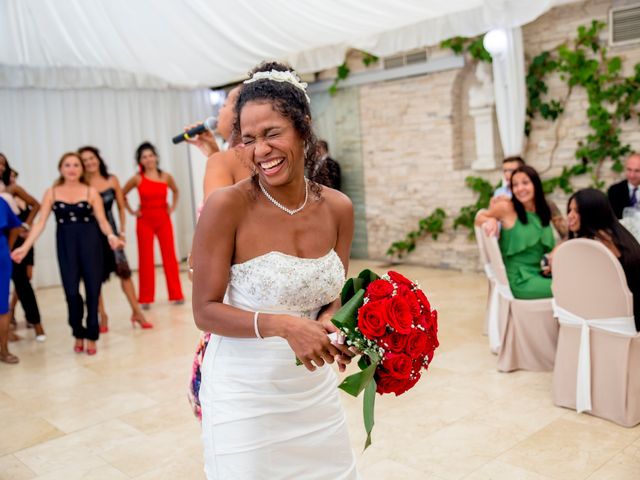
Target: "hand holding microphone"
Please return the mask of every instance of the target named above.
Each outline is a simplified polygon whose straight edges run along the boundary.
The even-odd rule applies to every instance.
[[[202,124],[186,126],[184,133],[173,138],[173,143],[176,144],[184,141],[197,147],[202,153],[207,158],[213,154],[219,152],[219,147],[215,138],[212,132],[215,131],[217,124],[217,119],[213,117],[209,117]]]

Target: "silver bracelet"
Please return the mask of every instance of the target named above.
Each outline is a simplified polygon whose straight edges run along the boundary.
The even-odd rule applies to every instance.
[[[263,338],[261,334],[260,333],[258,326],[258,316],[260,312],[256,311],[254,314],[254,330],[256,338]]]

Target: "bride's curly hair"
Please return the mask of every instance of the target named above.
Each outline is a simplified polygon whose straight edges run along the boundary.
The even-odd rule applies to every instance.
[[[268,101],[279,114],[290,120],[295,129],[304,142],[304,159],[305,171],[313,172],[318,159],[317,150],[317,139],[312,128],[310,107],[304,91],[290,83],[273,81],[266,79],[262,79],[250,83],[244,84],[241,89],[235,107],[234,135],[240,136],[240,112],[247,103],[253,101]],[[295,72],[292,67],[283,62],[261,62],[249,72],[250,79],[256,72],[268,72],[272,70]],[[309,188],[316,198],[320,198],[322,186],[309,180]],[[253,186],[258,190],[258,176],[257,172],[252,175]]]

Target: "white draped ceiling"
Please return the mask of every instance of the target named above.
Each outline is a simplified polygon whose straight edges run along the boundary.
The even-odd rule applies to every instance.
[[[167,85],[186,87],[221,85],[240,79],[251,66],[266,58],[287,60],[301,72],[315,72],[342,64],[347,48],[357,48],[382,56],[435,44],[442,40],[456,35],[469,36],[481,34],[494,27],[514,27],[530,22],[553,6],[570,0],[364,0],[12,0],[0,0],[0,85],[11,86],[74,88],[101,86],[120,88],[140,87],[161,88]]]

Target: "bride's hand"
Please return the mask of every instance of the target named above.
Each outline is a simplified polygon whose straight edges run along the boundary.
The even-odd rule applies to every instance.
[[[319,316],[318,321],[329,335],[335,332],[336,340],[332,342],[333,346],[340,350],[340,354],[335,357],[340,372],[344,372],[346,370],[346,366],[350,363],[352,358],[358,353],[354,347],[350,347],[344,343],[344,335],[339,330],[331,321],[331,314],[328,314]]]
[[[289,324],[288,331],[285,338],[296,355],[309,371],[315,371],[316,367],[321,367],[326,363],[332,364],[336,356],[340,356],[341,350],[331,343],[325,329],[320,322],[311,320],[306,318],[295,318]]]

